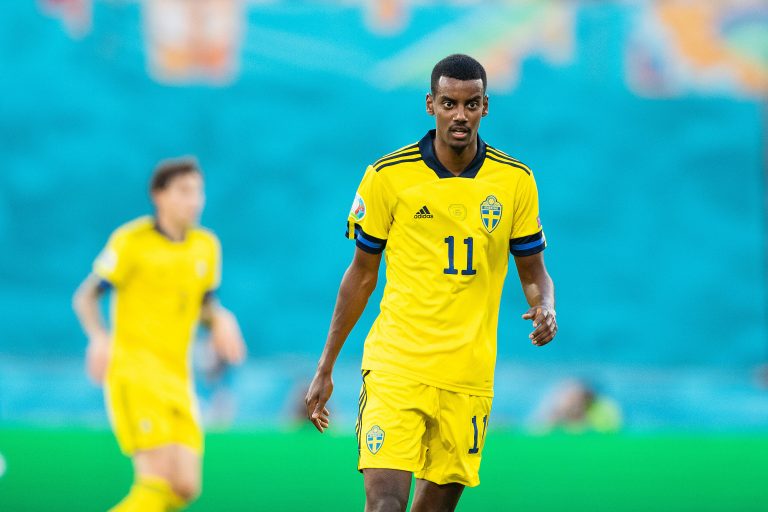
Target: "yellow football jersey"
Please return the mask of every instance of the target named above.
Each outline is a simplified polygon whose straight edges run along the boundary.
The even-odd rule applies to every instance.
[[[206,294],[212,292],[218,287],[220,278],[220,246],[215,234],[201,228],[191,229],[182,242],[172,241],[161,233],[151,217],[143,217],[120,227],[112,234],[107,245],[94,263],[93,272],[114,289],[112,308],[113,350],[107,377],[125,377],[150,380],[159,387],[176,383],[187,385],[190,379],[190,347]]]
[[[524,164],[478,139],[478,154],[459,177],[454,176],[436,159],[433,143],[435,134],[433,129],[417,143],[403,148],[382,158],[367,168],[349,214],[347,236],[356,240],[357,247],[370,253],[384,252],[386,267],[386,284],[379,314],[365,340],[362,369],[386,371],[440,388],[480,396],[492,396],[500,299],[511,253],[520,256],[532,255],[543,250],[546,244],[539,218],[537,189],[531,170]]]

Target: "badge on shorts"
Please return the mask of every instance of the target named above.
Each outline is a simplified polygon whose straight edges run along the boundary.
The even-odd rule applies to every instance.
[[[366,437],[367,446],[370,452],[375,455],[381,448],[384,442],[385,432],[377,425],[375,425],[367,432]]]

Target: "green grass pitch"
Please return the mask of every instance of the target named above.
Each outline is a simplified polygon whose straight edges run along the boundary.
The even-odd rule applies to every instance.
[[[491,431],[486,442],[480,487],[465,491],[458,511],[673,512],[748,512],[768,511],[768,435],[681,435],[551,436],[533,437],[515,433]],[[351,436],[321,435],[308,430],[288,432],[250,432],[211,434],[207,436],[203,494],[189,511],[362,511],[364,500],[361,475],[356,471],[356,440]],[[131,482],[130,462],[120,455],[109,432],[81,430],[42,430],[4,427],[0,431],[0,451],[6,462],[6,472],[0,479],[0,512],[57,511],[103,511],[123,497]]]

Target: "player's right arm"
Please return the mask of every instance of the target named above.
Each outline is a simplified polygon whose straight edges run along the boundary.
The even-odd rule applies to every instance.
[[[94,382],[99,383],[103,381],[110,355],[110,337],[109,332],[101,313],[100,298],[105,289],[100,278],[91,273],[80,285],[73,296],[73,308],[88,339],[88,344],[86,354],[86,366],[88,374]]]
[[[305,398],[307,416],[321,434],[329,423],[329,412],[326,405],[333,391],[332,370],[342,347],[352,329],[362,314],[371,295],[376,287],[382,253],[372,254],[357,247],[352,262],[343,276],[337,298],[327,339],[314,376]]]
[[[106,246],[93,263],[93,271],[78,288],[73,297],[73,307],[88,339],[88,345],[86,353],[86,365],[89,376],[97,383],[101,383],[105,375],[110,356],[110,333],[101,313],[100,298],[105,291],[114,288],[119,289],[130,276],[134,266],[134,258],[131,251],[131,223],[115,231],[110,238]]]
[[[392,223],[392,206],[395,200],[395,196],[382,178],[373,167],[369,165],[362,179],[347,219],[347,237],[355,240],[356,247],[353,259],[342,279],[336,302],[326,343],[315,374],[305,398],[306,411],[309,419],[321,433],[328,427],[328,419],[329,413],[326,406],[333,390],[332,371],[340,351],[350,332],[362,314],[370,297],[376,286],[381,259],[381,255],[385,248],[389,231]]]

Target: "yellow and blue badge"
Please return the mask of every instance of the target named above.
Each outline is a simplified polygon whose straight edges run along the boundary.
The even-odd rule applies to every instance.
[[[486,230],[490,233],[499,225],[502,214],[502,204],[498,202],[497,198],[493,195],[489,195],[480,205],[481,219]]]
[[[367,446],[370,452],[375,455],[381,448],[384,441],[385,433],[378,425],[374,425],[366,434],[366,440]]]

